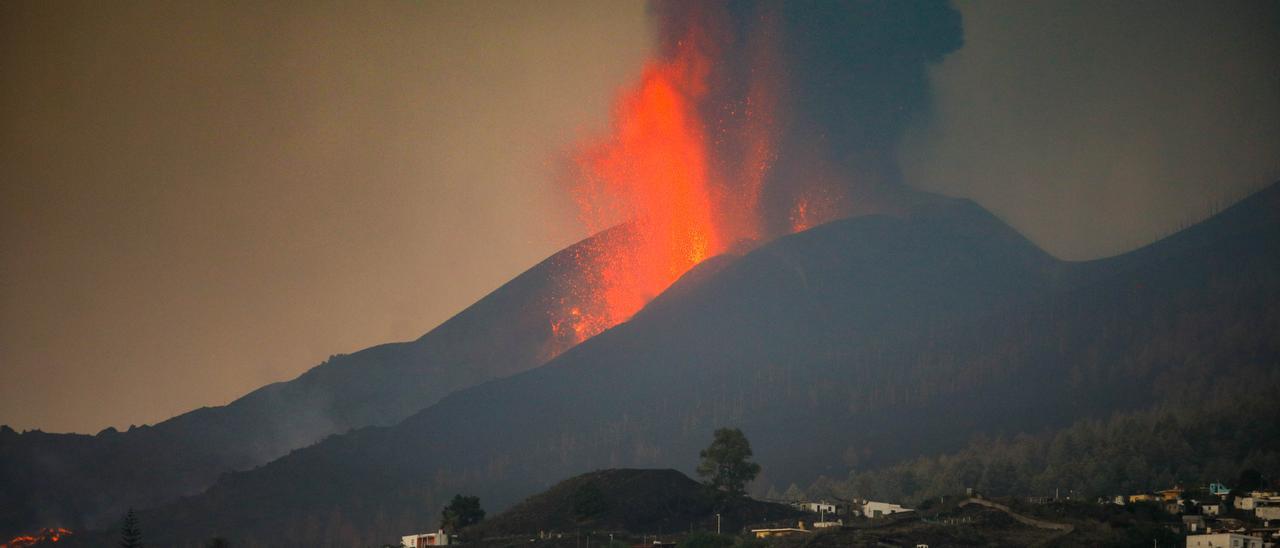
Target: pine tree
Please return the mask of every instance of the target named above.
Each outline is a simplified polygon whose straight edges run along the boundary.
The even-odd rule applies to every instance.
[[[119,544],[120,548],[143,548],[141,529],[140,531],[138,518],[131,507],[124,517],[121,529],[121,538]]]

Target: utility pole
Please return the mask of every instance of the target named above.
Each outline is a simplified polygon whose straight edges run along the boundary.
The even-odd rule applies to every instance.
[[[722,514],[718,513],[716,514],[717,520],[717,535],[721,535],[721,515]]]

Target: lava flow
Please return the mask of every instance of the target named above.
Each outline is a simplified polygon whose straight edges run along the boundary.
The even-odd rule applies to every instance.
[[[42,543],[57,542],[73,533],[71,531],[63,528],[45,528],[31,535],[24,535],[15,537],[6,543],[0,544],[0,548],[22,548],[36,545]]]

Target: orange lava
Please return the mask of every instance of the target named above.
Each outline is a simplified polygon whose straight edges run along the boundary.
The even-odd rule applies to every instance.
[[[696,264],[725,250],[730,235],[717,215],[717,197],[704,125],[697,111],[698,100],[707,93],[706,79],[709,60],[690,38],[673,59],[647,63],[638,85],[621,96],[614,108],[613,132],[608,138],[583,145],[576,156],[581,177],[574,192],[584,224],[595,233],[620,219],[629,220],[624,232],[601,241],[592,258],[579,265],[586,277],[584,306],[571,306],[553,319],[552,329],[556,336],[571,335],[575,344],[627,319]]]
[[[0,548],[23,548],[46,542],[58,542],[63,538],[72,534],[72,532],[64,528],[45,528],[31,535],[24,535],[15,537],[6,543],[0,544]]]
[[[586,229],[597,236],[576,258],[577,278],[566,280],[560,300],[549,307],[551,338],[547,358],[630,318],[695,265],[744,242],[757,242],[778,234],[766,234],[760,201],[776,159],[781,121],[778,83],[784,70],[779,56],[774,14],[767,10],[758,14],[761,23],[751,37],[729,37],[716,25],[718,4],[672,5],[691,9],[688,26],[675,48],[646,63],[637,84],[623,91],[613,108],[610,134],[580,144],[573,155],[578,172],[571,191]],[[710,88],[724,48],[745,48],[751,61],[751,80],[736,100]],[[773,227],[773,232],[799,231],[832,218],[831,196],[820,193],[805,196],[787,195],[796,204],[788,226]]]

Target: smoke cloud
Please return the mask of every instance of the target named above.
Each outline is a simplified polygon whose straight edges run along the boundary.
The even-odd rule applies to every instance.
[[[1065,258],[1085,259],[1122,252],[1165,235],[1280,178],[1280,3],[1272,1],[1072,2],[959,2],[964,21],[966,45],[929,71],[937,106],[932,116],[916,118],[899,153],[907,180],[922,189],[977,199],[1051,252]]]
[[[767,163],[760,191],[761,213],[765,235],[776,235],[863,210],[881,208],[886,195],[900,190],[901,176],[895,162],[897,145],[913,116],[929,111],[930,95],[926,67],[963,45],[960,14],[943,1],[782,2],[738,1],[721,4],[664,1],[656,3],[661,51],[671,55],[698,27],[708,34],[713,59],[708,94],[699,106],[715,140],[715,157],[730,180],[747,187],[759,163]],[[725,164],[747,167],[726,169]]]
[[[578,237],[547,160],[575,134],[604,124],[613,92],[628,81],[652,48],[652,30],[643,1],[311,3],[142,1],[119,4],[72,2],[0,2],[0,424],[86,432],[157,421],[194,408],[225,403],[269,382],[290,379],[333,354],[420,335]]]

